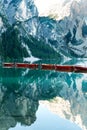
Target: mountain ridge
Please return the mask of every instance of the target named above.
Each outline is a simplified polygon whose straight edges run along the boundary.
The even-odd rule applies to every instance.
[[[67,56],[68,57],[87,57],[87,50],[86,39],[87,35],[86,28],[86,18],[87,14],[85,10],[86,8],[86,0],[78,2],[76,1],[67,1],[64,6],[65,7],[68,3],[69,5],[69,10],[70,14],[69,16],[65,16],[60,20],[56,20],[52,18],[49,17],[51,16],[45,17],[40,17],[38,13],[38,10],[33,0],[21,0],[23,1],[18,0],[14,2],[13,0],[9,0],[7,1],[1,1],[0,4],[1,5],[0,12],[1,10],[0,21],[1,25],[0,29],[1,33],[2,33],[8,29],[10,25],[12,28],[15,24],[19,31],[21,37],[25,35],[25,37],[30,36],[30,35],[38,40],[43,41],[44,41],[44,44],[48,45],[55,50],[56,53],[59,53]],[[82,9],[84,10],[82,13]],[[2,42],[2,38],[1,36],[1,40]],[[26,31],[26,32],[24,31],[25,29]]]

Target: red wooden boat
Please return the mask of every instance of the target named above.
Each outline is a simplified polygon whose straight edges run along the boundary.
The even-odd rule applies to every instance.
[[[10,68],[14,67],[16,65],[13,63],[3,63],[3,67]]]
[[[38,64],[34,64],[22,63],[15,63],[15,67],[20,68],[28,68],[33,69],[37,69],[39,65]]]
[[[72,72],[79,73],[87,73],[87,67],[76,66],[72,67],[74,68],[74,71]]]
[[[55,70],[58,71],[69,72],[73,72],[74,70],[74,66],[67,66],[59,65],[55,65]]]
[[[55,70],[55,65],[49,64],[42,64],[41,67],[41,69],[46,70]]]
[[[34,64],[22,63],[3,63],[3,67],[8,68],[14,68],[12,67],[20,68],[24,68],[37,69],[39,65],[38,64]]]
[[[61,65],[47,64],[36,64],[22,63],[3,63],[3,67],[10,68],[14,68],[12,67],[19,68],[24,68],[37,69],[48,70],[52,70],[64,72],[69,72],[82,73],[87,73],[87,67],[76,66],[68,65],[64,66],[66,65]]]
[[[56,71],[59,71],[63,72],[61,71],[65,72],[69,72],[82,73],[87,73],[87,67],[75,66],[65,66],[61,65],[63,66],[56,65],[55,68]]]

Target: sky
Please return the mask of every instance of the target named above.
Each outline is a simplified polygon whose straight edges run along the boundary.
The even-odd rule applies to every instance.
[[[59,8],[58,12],[59,11],[61,11],[61,6],[62,8],[63,3],[67,3],[73,1],[77,1],[78,2],[82,0],[34,0],[36,6],[37,6],[39,12],[39,16],[40,15],[46,14],[43,12],[48,12],[46,11],[50,9],[48,8],[52,8],[53,6],[57,6],[57,10]]]
[[[54,5],[58,4],[62,4],[65,0],[33,0],[35,1],[35,5],[36,5],[40,14],[42,14],[47,10]]]
[[[67,120],[60,118],[59,116],[52,113],[42,104],[40,104],[39,108],[36,115],[37,115],[37,119],[34,123],[33,125],[32,123],[32,125],[28,127],[29,126],[24,127],[26,126],[21,126],[20,124],[16,124],[18,125],[14,128],[10,128],[9,130],[83,130],[75,124]]]

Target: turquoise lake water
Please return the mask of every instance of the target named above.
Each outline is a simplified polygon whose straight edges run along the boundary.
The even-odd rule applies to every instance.
[[[24,69],[10,68],[6,68],[0,67],[0,130],[49,130],[86,130],[87,128],[87,74],[79,73],[70,73],[51,71],[36,70]],[[62,64],[68,64],[86,66],[86,59],[84,60],[79,59],[79,60],[73,59],[75,60],[70,60]],[[50,61],[50,63],[54,63],[54,61]]]

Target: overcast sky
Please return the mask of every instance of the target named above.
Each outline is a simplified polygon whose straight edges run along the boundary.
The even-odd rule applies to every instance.
[[[34,0],[40,14],[41,14],[45,13],[43,12],[47,10],[54,5],[58,4],[62,4],[65,0]]]
[[[59,11],[61,8],[63,6],[61,6],[64,2],[64,4],[69,2],[72,1],[77,1],[78,2],[82,0],[34,0],[35,4],[37,7],[40,15],[43,15],[45,11],[46,13],[47,9],[48,11],[50,7],[51,9],[54,5],[58,5],[58,8],[60,8]]]

